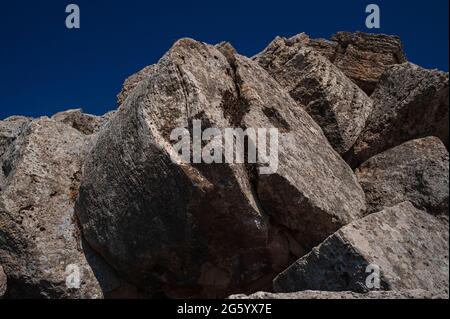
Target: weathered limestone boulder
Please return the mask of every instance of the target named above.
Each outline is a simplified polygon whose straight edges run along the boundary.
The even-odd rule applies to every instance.
[[[296,300],[317,300],[321,299],[336,300],[370,299],[382,300],[403,299],[448,299],[448,295],[430,292],[423,290],[406,290],[404,291],[374,291],[365,293],[345,292],[312,291],[304,291],[289,293],[277,293],[259,292],[248,296],[246,295],[235,295],[228,297],[230,299],[264,300],[262,299],[274,300],[278,299],[287,300],[295,299]]]
[[[353,33],[349,32],[339,32],[330,39],[337,44],[337,48],[333,63],[369,95],[371,95],[378,83],[379,79],[387,67],[393,65],[403,63],[407,61],[403,50],[403,46],[399,37],[390,35],[364,33],[360,32]]]
[[[69,110],[58,113],[51,117],[56,121],[61,122],[71,126],[86,135],[90,135],[95,133],[101,129],[109,120],[114,113],[114,112],[107,113],[103,116],[97,116],[84,113],[82,109],[76,109],[72,110]]]
[[[2,266],[0,266],[0,299],[5,295],[7,288],[7,279],[6,275],[3,270]]]
[[[108,126],[99,133],[98,140],[85,162],[83,178],[76,208],[86,241],[128,280],[149,295],[162,295],[172,297],[224,297],[234,292],[268,287],[273,276],[288,265],[297,256],[301,256],[342,226],[360,217],[365,209],[364,195],[351,170],[328,143],[320,128],[257,63],[236,54],[228,43],[214,47],[188,39],[182,39],[135,85]],[[170,137],[175,128],[186,128],[190,135],[196,134],[195,124],[198,119],[203,127],[223,130],[229,128],[278,128],[278,146],[277,166],[271,171],[261,160],[254,164],[226,163],[188,163],[178,154]],[[249,135],[247,144],[255,144],[255,140]]]
[[[263,66],[290,94],[312,117],[321,127],[329,141],[336,151],[343,154],[351,148],[365,126],[372,109],[372,101],[364,92],[327,59],[313,49],[301,47],[305,44],[295,45],[290,44],[288,39],[284,41],[279,39],[277,48],[268,50],[258,55],[255,60]]]
[[[27,122],[22,128],[20,134],[16,135],[0,158],[1,170],[4,176],[0,196],[0,262],[8,278],[7,298],[99,298],[103,296],[102,289],[99,283],[106,272],[97,272],[98,280],[90,267],[100,267],[102,261],[82,243],[74,214],[74,206],[80,182],[83,152],[88,140],[86,136],[72,127],[48,118],[42,118]],[[80,284],[78,289],[77,276],[78,271],[80,275]],[[71,285],[66,285],[67,280]]]
[[[379,289],[398,291],[417,289],[421,289],[434,293],[443,293],[448,295],[449,267],[448,222],[416,209],[411,203],[406,202],[392,208],[373,214],[344,227],[329,238],[307,255],[300,259],[277,277],[274,281],[274,291],[279,292],[293,292],[307,290],[342,291],[367,292],[372,288],[376,288],[376,274],[372,277],[377,266],[379,271]],[[369,286],[373,283],[374,287],[367,287],[368,280]]]
[[[366,126],[351,151],[345,157],[354,168],[371,157],[384,151],[399,145],[409,140],[430,136],[435,136],[440,138],[448,148],[449,143],[449,74],[435,70],[428,70],[410,63],[406,63],[389,67],[383,75],[378,86],[372,97],[374,101],[373,111],[368,120]]]
[[[421,139],[410,141],[373,157],[360,166],[356,172],[358,179],[366,194],[367,208],[368,213],[375,213],[387,207],[391,207],[408,200],[417,208],[435,215],[449,213],[449,154],[444,144],[437,137],[428,137]]]

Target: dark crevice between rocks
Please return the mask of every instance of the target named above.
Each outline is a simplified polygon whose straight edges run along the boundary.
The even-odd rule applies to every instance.
[[[290,127],[286,120],[284,119],[276,109],[272,108],[264,107],[263,112],[272,124],[276,128],[282,133],[286,133],[290,131]]]
[[[329,105],[329,101],[322,96],[318,98],[310,100],[308,99],[304,100],[300,100],[305,106],[304,108],[317,124],[321,127],[324,134],[331,145],[338,153],[343,153],[345,146],[344,148],[345,143],[342,137],[341,130],[338,123],[336,113],[334,109]]]
[[[235,87],[235,93],[227,91],[224,93],[222,101],[221,106],[223,110],[225,118],[227,118],[234,127],[240,127],[244,129],[242,124],[244,116],[248,113],[249,109],[250,109],[248,100],[242,95],[241,88],[243,81],[240,76],[238,68],[239,68],[235,55],[236,53],[233,47],[228,43],[221,43],[218,47],[218,49],[224,56],[227,60],[230,67],[231,71],[229,75],[232,79]]]
[[[338,57],[339,53],[339,44],[337,42],[331,41],[336,44],[335,49],[332,56],[329,57],[330,62],[334,65]]]
[[[258,189],[259,178],[258,169],[258,164],[248,163],[248,160],[245,165],[245,169],[249,180],[251,192],[254,199],[259,210],[266,220],[268,227],[269,242],[277,240],[273,236],[282,236],[288,242],[294,238],[294,232],[280,224],[272,217],[273,215],[268,212],[259,196]],[[277,268],[272,268],[272,270],[262,277],[248,285],[247,289],[240,293],[250,294],[261,291],[273,292],[273,279],[282,271],[302,256],[301,255],[290,250],[289,251],[289,261],[284,266]],[[245,158],[248,158],[248,139],[247,137],[244,148],[245,152]]]
[[[417,133],[418,121],[408,122],[413,117],[411,114],[423,108],[421,106],[426,105],[425,101],[429,101],[438,96],[442,90],[436,92],[435,88],[431,88],[427,91],[423,92],[405,106],[404,104],[412,97],[415,91],[426,85],[427,78],[423,78],[418,81],[408,93],[396,102],[396,105],[403,105],[402,107],[397,110],[373,108],[372,112],[368,118],[365,127],[354,144],[342,157],[354,171],[365,162],[371,158],[388,150],[396,147],[410,140],[422,138],[435,135],[430,128],[426,131],[419,129]],[[355,147],[366,141],[364,139],[372,135],[381,134],[374,142],[373,140],[361,151],[357,151]],[[390,84],[391,79],[389,78],[390,74],[384,73],[378,82]],[[380,116],[391,117],[391,123],[389,126],[379,121]],[[448,149],[448,140],[440,136],[436,136],[441,139]],[[386,141],[387,136],[392,137],[387,143],[383,144],[379,141]],[[394,117],[391,112],[399,113]],[[398,128],[404,129],[398,132]],[[440,107],[437,109],[446,109]],[[411,133],[416,130],[415,134]],[[445,114],[440,115],[445,117]]]
[[[354,143],[354,144],[348,151],[341,155],[341,156],[345,162],[349,165],[352,170],[355,171],[362,163],[362,161],[358,160],[356,156],[355,155],[355,146],[358,141]]]
[[[265,175],[260,180],[258,192],[263,198],[262,202],[268,213],[272,214],[273,218],[277,220],[277,223],[287,228],[295,239],[301,249],[298,250],[297,254],[303,255],[309,252],[316,246],[325,240],[327,236],[323,234],[332,234],[342,227],[343,223],[335,219],[320,208],[310,203],[310,199],[299,191],[283,177],[278,175],[274,176],[269,176]],[[295,207],[283,205],[287,202],[289,194],[296,194],[297,198]],[[277,192],[278,193],[274,194],[272,185],[278,185]]]
[[[264,204],[259,195],[258,187],[259,181],[258,164],[254,163],[250,163],[246,161],[245,168],[248,178],[252,195],[257,205],[258,209],[265,218],[268,225],[269,241],[276,241],[276,236],[280,236],[288,242],[295,241],[296,246],[301,246],[295,239],[295,231],[291,230],[280,223],[273,217],[274,215]],[[273,288],[272,281],[278,274],[298,259],[304,255],[305,251],[295,252],[289,249],[288,261],[285,265],[278,268],[275,268],[270,272],[258,280],[249,285],[249,287],[242,293],[251,294],[257,291],[264,291],[273,292]],[[248,138],[246,138],[244,147],[245,153],[245,158],[248,159]]]
[[[218,48],[226,58],[231,68],[231,76],[235,85],[235,94],[227,91],[224,95],[223,101],[221,106],[224,112],[225,117],[229,120],[231,125],[244,131],[248,129],[243,122],[244,117],[248,112],[250,108],[250,104],[246,97],[242,94],[241,88],[243,81],[239,74],[239,66],[236,60],[234,49],[227,43],[221,43]],[[295,236],[294,232],[276,221],[263,205],[258,192],[259,175],[258,170],[259,164],[248,162],[249,137],[245,135],[244,148],[245,169],[250,186],[251,193],[260,212],[268,225],[269,240],[273,240],[272,236],[282,236],[288,242],[294,240]],[[289,251],[289,262],[282,266],[274,269],[258,279],[248,284],[242,293],[249,294],[258,291],[273,291],[273,279],[283,270],[298,259],[302,254],[298,252]],[[286,132],[290,131],[289,125],[276,109],[267,107],[262,110],[271,124],[282,132]]]
[[[2,167],[3,176],[6,178],[7,178],[12,170],[11,163],[8,161],[4,161]]]
[[[245,115],[249,110],[249,106],[247,101],[238,95],[239,96],[235,96],[231,91],[226,91],[223,96],[222,99],[221,107],[223,110],[225,118],[228,119],[231,125],[236,128],[241,127],[242,120]]]

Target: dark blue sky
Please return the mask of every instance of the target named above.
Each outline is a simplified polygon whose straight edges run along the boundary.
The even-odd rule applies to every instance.
[[[449,50],[448,41],[448,0],[411,1],[395,0],[348,0],[344,1],[308,0],[241,1],[236,0],[184,1],[157,1],[131,0],[123,1],[101,0],[47,0],[29,1],[1,1],[0,9],[0,119],[13,115],[26,115],[30,116],[49,115],[65,109],[81,107],[88,113],[101,114],[116,107],[115,101],[124,79],[144,66],[154,63],[167,51],[175,40],[182,37],[190,37],[209,43],[215,43],[226,40],[232,43],[240,53],[250,56],[260,51],[277,35],[290,36],[303,31],[314,37],[328,37],[338,31],[365,31],[365,8],[367,4],[376,3],[381,7],[381,29],[376,32],[398,35],[402,37],[407,55],[411,61],[428,68],[437,68],[448,71]],[[81,30],[69,30],[65,28],[65,7],[70,3],[79,4],[81,11]]]

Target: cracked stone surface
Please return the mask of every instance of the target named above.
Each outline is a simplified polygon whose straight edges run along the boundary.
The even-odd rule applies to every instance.
[[[378,84],[380,78],[388,66],[407,62],[406,57],[403,51],[403,45],[399,37],[390,35],[365,33],[359,32],[354,33],[348,32],[339,32],[332,36],[331,40],[323,39],[311,39],[307,34],[303,33],[298,34],[290,38],[276,37],[264,51],[254,57],[263,67],[269,70],[274,68],[282,69],[284,64],[279,64],[280,60],[286,62],[292,58],[300,49],[307,48],[311,48],[325,57],[345,74],[350,79],[362,89],[369,97],[373,92]]]
[[[405,202],[396,206],[371,215],[345,226],[283,272],[274,281],[274,291],[282,293],[309,290],[366,292],[370,290],[367,284],[368,276],[373,272],[375,268],[366,269],[370,265],[379,267],[380,289],[398,291],[420,289],[435,293],[448,295],[449,267],[449,256],[448,219],[439,219],[415,208],[411,203]],[[371,278],[368,283],[375,283]]]
[[[312,39],[303,32],[290,38],[276,37],[263,52],[251,58],[241,57],[227,41],[213,46],[190,39],[181,39],[158,61],[126,79],[117,98],[118,109],[97,117],[75,109],[36,119],[16,115],[0,121],[0,299],[32,298],[67,299],[113,298],[214,298],[255,299],[448,299],[449,162],[448,153],[448,73],[424,69],[407,61],[399,38],[391,35],[340,32],[328,39]],[[233,136],[233,141],[244,150],[244,158],[226,152],[224,133],[247,132],[244,138]],[[196,151],[222,160],[223,164],[211,163],[201,157],[192,162]],[[380,285],[374,292],[372,270],[380,269]],[[259,160],[248,162],[252,153],[246,147],[254,147]],[[192,143],[193,134],[199,136],[206,133],[201,143]],[[277,146],[277,152],[268,153],[267,146]],[[269,137],[266,145],[260,145],[262,136]],[[188,151],[184,158],[178,151],[183,148]],[[75,287],[80,269],[80,288]]]
[[[328,143],[321,129],[258,64],[237,54],[229,44],[223,43],[215,47],[188,39],[181,39],[172,48],[129,93],[119,110],[99,136],[85,163],[77,211],[87,242],[128,280],[152,295],[159,294],[171,297],[223,297],[237,291],[262,289],[269,286],[274,275],[344,225],[360,217],[365,209],[364,195],[351,170]],[[201,120],[202,127],[231,128],[279,128],[279,165],[276,173],[263,176],[264,165],[225,164],[215,165],[182,163],[170,140],[172,129],[182,127],[192,131],[193,120]]]
[[[282,39],[278,38],[264,51],[253,58],[271,74],[302,108],[306,110],[321,127],[330,143],[338,153],[345,154],[353,145],[363,129],[372,110],[372,100],[338,68],[332,64],[329,60],[320,54],[302,37],[297,36],[293,39]]]
[[[409,201],[417,208],[428,212],[434,215],[449,214],[449,154],[441,140],[435,137],[429,137],[421,139],[410,141],[373,157],[360,166],[356,172],[359,182],[365,191],[367,204],[367,213],[372,213],[380,211],[384,208],[393,206],[405,201]]]
[[[339,68],[362,89],[370,96],[373,92],[378,84],[379,80],[386,68],[392,65],[401,64],[407,61],[400,38],[396,36],[380,34],[373,34],[358,32],[354,33],[348,32],[339,32],[330,39],[338,44],[333,63]]]
[[[367,121],[366,127],[357,140],[353,148],[344,156],[352,167],[356,167],[373,156],[410,140],[431,136],[439,137],[448,148],[449,142],[449,73],[425,69],[411,63],[405,63],[389,67],[383,75],[372,97],[374,101],[373,111]]]
[[[74,207],[81,176],[81,165],[87,143],[87,137],[77,130],[67,125],[48,118],[33,119],[22,122],[20,131],[16,130],[0,159],[3,175],[0,196],[0,262],[8,279],[8,289],[6,293],[8,298],[102,298],[103,290],[96,276],[102,275],[101,271],[95,274],[92,268],[98,262],[94,254],[82,243],[74,214]],[[79,269],[81,281],[80,289],[69,289],[65,282],[70,273],[68,265],[76,265]],[[6,124],[2,120],[0,127]]]

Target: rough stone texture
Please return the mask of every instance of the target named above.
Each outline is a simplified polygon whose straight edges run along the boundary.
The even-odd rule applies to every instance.
[[[7,288],[7,279],[6,275],[3,270],[2,266],[0,266],[0,300],[5,295]]]
[[[261,53],[251,59],[239,56],[228,42],[212,46],[183,38],[156,64],[145,68],[126,80],[118,98],[119,110],[100,116],[86,114],[80,109],[64,111],[49,118],[10,117],[0,122],[0,298],[134,298],[138,297],[211,298],[266,290],[280,292],[230,296],[234,299],[423,299],[448,298],[448,186],[449,182],[448,153],[441,141],[448,147],[448,73],[424,69],[406,62],[400,39],[392,36],[357,33],[338,33],[329,41],[300,34],[288,39],[278,37]],[[201,120],[202,128],[235,129],[277,128],[279,133],[275,170],[268,173],[266,163],[228,164],[184,163],[170,135],[173,129],[183,127],[192,135],[195,120]],[[366,267],[370,264],[381,266],[381,291],[368,292]],[[82,282],[80,289],[67,289],[67,265],[80,266]],[[250,133],[242,143],[246,146],[256,144]],[[225,151],[223,144],[213,150]],[[358,179],[342,156],[356,171]],[[202,146],[212,147],[205,139]]]
[[[358,85],[366,94],[371,95],[377,85],[379,79],[387,67],[396,64],[400,64],[407,61],[403,50],[403,45],[398,37],[389,35],[361,33],[340,32],[331,37],[331,41],[324,39],[311,39],[304,33],[299,34],[288,39],[280,37],[275,38],[264,51],[254,57],[265,69],[275,68],[283,68],[283,65],[278,63],[282,61],[286,62],[293,58],[298,51],[303,48],[309,48],[313,49],[328,59],[342,71],[348,77]]]
[[[13,116],[15,117],[10,117],[0,122],[0,158],[1,158],[11,143],[13,143],[22,130],[30,120],[29,118],[18,116]],[[4,171],[0,168],[0,193],[4,187],[5,181]]]
[[[2,156],[5,151],[10,144],[16,139],[24,125],[30,121],[30,119],[25,117],[17,116],[13,116],[15,117],[10,117],[4,120],[0,121],[0,156]]]
[[[282,68],[282,63],[288,61],[294,57],[301,48],[311,48],[313,49],[328,59],[332,62],[334,61],[338,45],[336,42],[330,41],[323,39],[312,39],[304,33],[300,33],[290,38],[276,37],[263,51],[252,58],[267,70],[268,69],[278,69]]]
[[[126,79],[123,85],[123,87],[121,91],[117,96],[117,104],[118,106],[122,105],[130,93],[135,89],[138,84],[150,75],[153,71],[155,67],[154,65],[151,65],[146,67],[140,71]]]
[[[100,132],[97,143],[86,160],[80,194],[76,209],[87,241],[128,280],[151,293],[174,297],[223,297],[238,291],[265,289],[275,274],[342,226],[361,216],[365,206],[363,193],[352,172],[328,143],[320,128],[258,64],[236,54],[229,44],[224,43],[214,47],[188,39],[182,39],[153,67],[142,82],[137,83],[106,128]],[[184,164],[168,139],[173,128],[182,127],[191,128],[194,119],[201,119],[203,127],[279,128],[279,167],[277,173],[261,176],[262,164]]]
[[[365,200],[360,191],[359,185],[355,184],[353,176],[327,142],[320,129],[301,108],[297,109],[290,99],[284,96],[276,84],[268,81],[266,73],[247,59],[238,56],[238,79],[244,82],[243,89],[254,86],[254,91],[241,93],[249,102],[249,110],[243,119],[243,127],[268,127],[275,126],[283,133],[280,138],[279,157],[279,167],[276,174],[258,175],[257,188],[258,198],[266,212],[278,223],[290,230],[294,231],[293,237],[308,251],[314,247],[314,243],[322,241],[340,225],[344,225],[361,216],[361,212],[365,209]],[[268,119],[260,118],[261,109]],[[269,93],[272,88],[277,88],[274,95]],[[268,83],[270,87],[265,87],[264,83]]]
[[[399,37],[389,35],[361,33],[339,32],[330,39],[338,44],[334,60],[334,64],[338,67],[351,79],[369,95],[371,95],[377,85],[380,77],[388,66],[403,63],[407,61],[403,50],[403,46]]]
[[[380,211],[386,207],[391,207],[408,200],[417,208],[435,215],[449,213],[449,155],[445,146],[437,137],[429,137],[408,142],[373,157],[359,167],[356,173],[358,179],[366,194],[367,208],[368,214]]]
[[[435,70],[427,70],[410,63],[406,63],[389,67],[383,75],[377,88],[372,97],[374,101],[373,111],[368,120],[366,126],[351,151],[345,157],[352,167],[356,167],[373,156],[410,140],[430,136],[435,136],[440,138],[448,148],[449,142],[449,74]]]
[[[288,91],[295,101],[308,112],[321,127],[329,141],[336,151],[343,154],[351,148],[363,129],[372,109],[372,101],[364,92],[327,59],[313,49],[304,47],[310,45],[311,40],[306,41],[301,37],[297,37],[295,43],[293,39],[285,40],[278,38],[265,51],[254,58],[263,67]]]
[[[87,142],[87,137],[78,131],[67,125],[47,118],[40,118],[27,123],[9,145],[0,159],[4,179],[0,196],[0,263],[8,277],[8,298],[99,298],[103,296],[101,287],[90,267],[100,267],[96,274],[103,283],[101,276],[108,276],[106,271],[102,273],[101,262],[87,246],[81,243],[79,231],[74,218],[74,206],[80,181],[83,152]],[[82,281],[80,289],[68,289],[66,285],[66,267],[71,264],[79,266]]]
[[[430,292],[423,290],[408,290],[404,291],[374,291],[366,293],[344,292],[311,291],[303,291],[291,293],[277,293],[259,292],[248,296],[246,295],[234,295],[229,297],[229,299],[238,299],[261,300],[265,299],[272,300],[280,299],[285,300],[303,300],[307,299],[312,300],[324,299],[339,300],[366,299],[388,300],[397,299],[448,299],[448,295]]]
[[[310,253],[299,260],[277,277],[274,281],[274,291],[279,292],[292,292],[308,290],[367,292],[366,279],[369,274],[365,272],[368,265],[373,264],[379,265],[381,290],[389,290],[398,291],[416,289],[423,289],[430,292],[448,295],[449,258],[448,233],[448,223],[415,208],[411,203],[406,202],[392,208],[373,214],[344,227],[321,244]]]
[[[69,125],[86,135],[90,135],[95,133],[98,131],[107,123],[114,113],[114,112],[107,113],[103,116],[97,116],[83,113],[83,109],[75,109],[73,110],[69,110],[55,114],[52,119]]]

